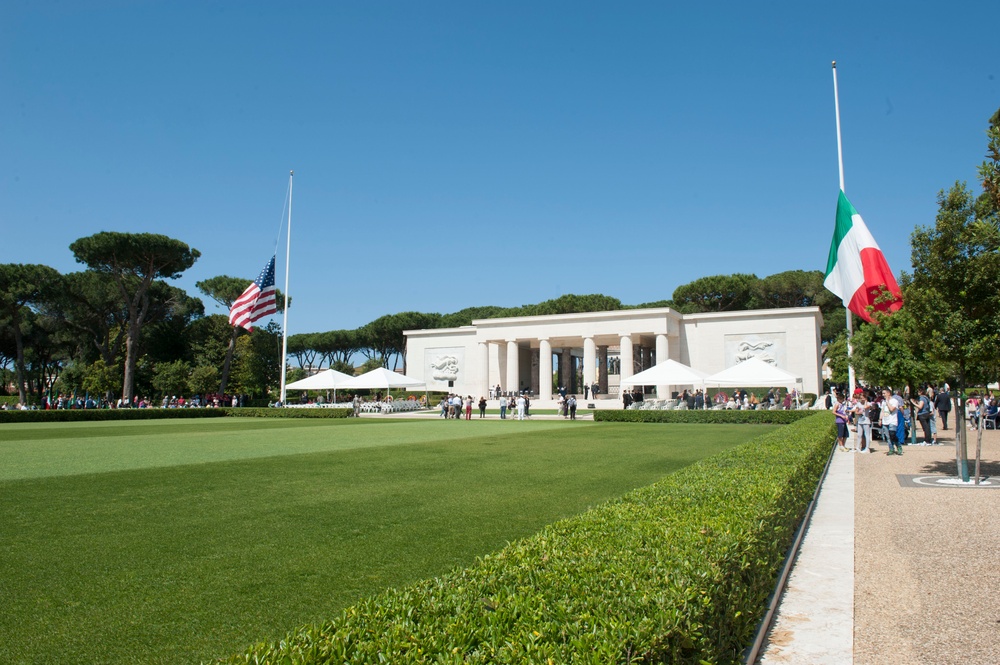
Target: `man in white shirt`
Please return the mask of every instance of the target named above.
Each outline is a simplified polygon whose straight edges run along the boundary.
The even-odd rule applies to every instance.
[[[525,408],[526,404],[525,399],[523,395],[519,395],[516,402],[518,416],[518,420],[525,420]]]
[[[882,435],[889,447],[888,455],[902,455],[902,442],[898,441],[896,434],[898,423],[898,418],[901,417],[899,410],[902,406],[901,400],[894,396],[888,389],[884,389],[880,418]]]

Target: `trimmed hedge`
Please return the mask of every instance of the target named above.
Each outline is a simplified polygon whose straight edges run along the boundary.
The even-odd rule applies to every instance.
[[[835,436],[832,414],[823,412],[761,436],[748,443],[685,468],[651,485],[549,527],[494,554],[480,558],[472,567],[363,600],[327,623],[305,627],[274,644],[262,643],[223,662],[244,664],[313,663],[650,663],[737,663],[752,639],[793,534],[814,491]]]
[[[0,423],[23,422],[71,422],[94,421],[202,418],[225,417],[224,409],[171,409],[148,408],[144,409],[72,409],[54,410],[0,411]]]
[[[816,411],[804,410],[668,410],[597,410],[593,412],[595,421],[616,422],[673,423],[728,424],[789,424],[814,415]]]
[[[243,407],[237,408],[220,409],[228,412],[228,416],[235,417],[285,418],[346,418],[353,415],[353,408],[265,408]]]
[[[0,423],[27,422],[68,422],[173,419],[227,417],[306,418],[346,418],[352,414],[352,409],[346,408],[313,409],[279,408],[262,408],[245,407],[241,408],[196,408],[174,409],[149,408],[145,409],[105,409],[0,411]]]

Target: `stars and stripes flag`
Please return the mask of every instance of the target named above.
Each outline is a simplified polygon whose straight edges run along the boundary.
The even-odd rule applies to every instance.
[[[838,201],[835,231],[829,255],[824,286],[840,298],[848,309],[869,322],[873,321],[871,310],[890,312],[898,310],[902,304],[901,290],[880,249],[860,215],[841,190]],[[893,297],[876,303],[883,291],[888,291]]]
[[[253,330],[252,324],[262,318],[277,312],[275,278],[275,258],[273,255],[268,263],[257,277],[234,303],[230,311],[229,320],[231,325],[242,327],[249,331]]]

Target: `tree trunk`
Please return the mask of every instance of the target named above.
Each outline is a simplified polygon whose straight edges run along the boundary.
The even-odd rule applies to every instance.
[[[16,351],[15,364],[16,382],[18,390],[19,400],[22,405],[26,405],[24,354],[23,335],[20,326],[20,318],[15,311],[12,322],[15,340]]]
[[[137,354],[139,342],[139,325],[130,323],[126,343],[126,353],[123,388],[122,394],[123,406],[127,407],[131,406],[134,391],[135,373],[137,362]]]
[[[982,433],[984,428],[983,423],[983,416],[980,419],[980,426],[977,432],[976,459],[975,462],[975,485],[980,485],[981,461],[982,439]]]
[[[955,435],[957,473],[958,477],[967,482],[969,478],[966,453],[967,447],[966,434],[965,411],[966,401],[964,395],[964,385],[960,385],[957,401],[958,405],[955,421]]]
[[[219,389],[220,395],[225,395],[227,385],[231,366],[232,359],[234,355],[236,341],[239,329],[237,326],[233,326],[233,329],[224,363],[221,379],[220,390]]]

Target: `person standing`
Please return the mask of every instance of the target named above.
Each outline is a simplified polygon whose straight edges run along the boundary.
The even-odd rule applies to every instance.
[[[836,421],[838,450],[847,452],[846,441],[848,437],[848,427],[849,409],[845,401],[843,394],[838,393],[836,399],[836,404],[834,409]]]
[[[952,407],[951,398],[946,386],[939,392],[938,392],[934,399],[935,406],[941,418],[942,424],[942,429],[946,431],[948,430],[948,417]]]
[[[525,419],[526,411],[526,404],[524,395],[519,395],[516,401],[517,413],[517,419],[522,421]]]
[[[473,398],[469,394],[465,401],[465,420],[471,420],[471,417],[473,405]]]
[[[480,413],[480,418],[485,418],[486,414],[487,402],[486,398],[481,396],[478,404]]]
[[[924,442],[919,445],[928,446],[933,445],[930,427],[930,420],[933,414],[930,401],[926,394],[926,389],[919,389],[917,398],[911,398],[910,402],[916,410],[916,417],[922,429],[924,438]]]
[[[931,411],[931,416],[929,421],[930,427],[930,431],[933,445],[940,445],[937,440],[937,416],[936,395],[933,386],[928,386],[926,390],[926,394],[930,403]]]
[[[632,397],[630,392],[623,390],[622,393],[623,407],[626,411],[632,403]]]
[[[869,405],[865,395],[861,393],[858,397],[853,410],[855,417],[857,437],[855,447],[852,449],[857,453],[870,453],[872,440],[872,422],[869,413]]]
[[[499,400],[500,419],[506,419],[507,402],[505,398],[501,397]]]
[[[883,438],[887,443],[889,447],[888,455],[902,455],[902,442],[897,436],[898,425],[901,418],[899,410],[903,404],[887,389],[883,391],[883,398],[880,416],[881,429]]]
[[[577,401],[574,395],[570,395],[568,399],[568,405],[570,417],[571,421],[576,419],[577,405]]]

